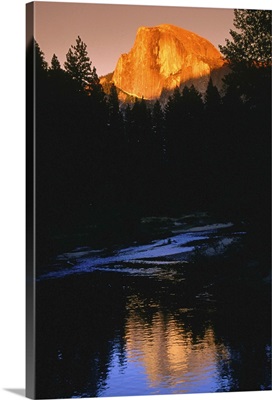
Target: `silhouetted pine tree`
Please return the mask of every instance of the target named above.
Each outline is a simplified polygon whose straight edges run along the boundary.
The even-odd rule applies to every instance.
[[[35,78],[38,80],[45,77],[47,72],[48,66],[48,65],[44,58],[44,54],[42,50],[40,48],[38,43],[34,39],[34,53],[35,73]]]
[[[59,62],[58,58],[55,53],[54,53],[52,57],[50,70],[53,71],[59,71],[61,68],[60,62]]]
[[[198,122],[198,118],[200,117],[203,110],[203,105],[202,96],[200,92],[196,90],[195,86],[191,85],[189,89],[186,85],[184,88],[182,92],[182,96],[181,100],[182,104],[182,114],[185,122],[191,121],[192,122]]]
[[[219,93],[218,88],[213,83],[212,78],[210,78],[207,87],[204,98],[205,107],[205,111],[212,112],[210,113],[215,113],[219,111],[222,102],[221,101],[221,97]]]
[[[270,218],[270,189],[271,181],[270,176],[271,122],[271,10],[234,10],[234,25],[237,30],[230,30],[232,40],[226,39],[226,46],[220,46],[221,51],[230,64],[231,72],[225,77],[226,94],[223,99],[224,109],[224,124],[222,128],[228,141],[227,151],[229,156],[228,173],[226,180],[229,184],[229,190],[226,197],[229,201],[230,206],[234,205],[234,211],[239,212],[257,220],[263,220]]]
[[[114,129],[119,129],[122,125],[122,114],[119,108],[119,101],[116,86],[112,83],[112,84],[110,88],[110,92],[108,96],[108,102],[107,100],[108,106],[108,110],[109,120],[108,122],[110,127]]]
[[[229,62],[232,71],[225,79],[227,85],[236,89],[244,101],[249,101],[251,105],[257,106],[260,102],[260,107],[264,107],[271,98],[271,64],[272,60],[271,45],[272,41],[271,28],[271,10],[236,10],[234,12],[234,19],[233,24],[238,31],[230,30],[232,40],[226,39],[226,46],[219,46],[220,50]]]
[[[152,119],[153,145],[153,149],[154,159],[156,166],[166,163],[166,148],[165,127],[165,123],[164,114],[161,105],[158,99],[153,106],[152,115]]]
[[[92,62],[90,60],[87,50],[87,46],[82,40],[79,35],[76,40],[76,45],[71,45],[66,56],[66,60],[64,64],[65,69],[72,79],[76,82],[78,90],[87,92],[94,79],[93,74],[93,70],[91,67]]]
[[[48,74],[50,89],[52,93],[52,96],[51,100],[54,101],[54,98],[61,96],[71,97],[73,95],[74,87],[71,76],[63,69],[61,67],[60,63],[56,54],[53,54],[50,67],[48,69]],[[61,101],[66,101],[63,97]]]
[[[183,125],[182,127],[181,100],[181,95],[180,91],[177,86],[174,90],[173,94],[169,97],[165,107],[165,121],[166,133],[167,153],[167,157],[170,164],[174,166],[179,158],[180,148],[179,144],[182,133]]]
[[[125,185],[124,180],[127,178],[125,178],[127,163],[127,147],[125,142],[124,127],[124,123],[122,114],[119,108],[119,101],[117,92],[116,88],[114,84],[111,85],[109,96],[107,100],[108,114],[108,137],[107,141],[108,143],[108,147],[107,156],[109,164],[109,176],[111,176],[115,186],[115,190],[120,192]]]

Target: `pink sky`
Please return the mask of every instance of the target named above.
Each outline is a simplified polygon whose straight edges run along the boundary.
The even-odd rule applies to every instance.
[[[153,26],[165,23],[172,24],[194,32],[210,41],[217,49],[219,44],[225,44],[225,38],[229,36],[229,31],[233,26],[233,10],[229,9],[195,8],[182,7],[113,5],[77,3],[35,2],[35,21],[34,36],[45,55],[46,60],[50,63],[54,52],[57,55],[61,64],[65,61],[66,53],[79,35],[86,44],[89,56],[99,75],[105,74],[113,71],[115,67],[120,54],[129,52],[134,42],[138,26]]]

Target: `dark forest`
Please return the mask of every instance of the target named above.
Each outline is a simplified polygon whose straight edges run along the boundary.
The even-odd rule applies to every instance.
[[[112,83],[105,94],[95,68],[89,58],[86,45],[79,36],[67,53],[67,58],[63,70],[55,53],[50,66],[46,63],[43,53],[35,39],[27,50],[27,61],[30,70],[34,64],[35,88],[36,222],[38,258],[54,252],[58,238],[67,237],[93,245],[134,239],[139,233],[139,219],[143,216],[173,216],[192,211],[206,211],[212,214],[249,221],[256,235],[262,243],[270,243],[270,215],[271,73],[271,41],[259,46],[259,31],[269,32],[271,21],[271,12],[263,11],[258,14],[252,23],[245,14],[241,33],[232,32],[233,40],[220,48],[230,66],[230,73],[224,79],[224,91],[220,92],[210,79],[204,97],[192,85],[181,90],[177,87],[164,104],[159,99],[152,101],[136,98],[128,104],[119,104],[118,90]],[[245,43],[253,23],[255,27],[256,44],[261,54],[255,55],[256,49],[247,49]],[[238,29],[241,15],[236,11],[235,17]]]
[[[238,31],[230,31],[233,40],[219,46],[228,68],[221,91],[209,78],[206,90],[200,93],[191,82],[153,100],[129,97],[127,102],[120,102],[120,89],[109,80],[103,86],[80,35],[68,51],[63,68],[55,53],[49,65],[35,37],[27,48],[27,229],[27,307],[28,320],[27,363],[33,366],[27,373],[27,395],[33,398],[61,398],[267,390],[271,389],[271,165],[271,11],[234,10],[234,24]]]

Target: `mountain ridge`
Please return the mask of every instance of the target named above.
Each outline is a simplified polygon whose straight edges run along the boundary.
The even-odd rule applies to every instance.
[[[206,39],[193,32],[184,29],[171,24],[162,24],[152,27],[148,27],[142,26],[138,28],[133,46],[128,53],[121,54],[118,60],[112,76],[112,81],[120,91],[134,97],[143,98],[150,100],[159,99],[163,91],[172,92],[176,86],[181,88],[187,84],[193,83],[199,91],[203,93],[206,89],[209,78],[212,76],[220,90],[222,86],[222,78],[225,74],[226,64],[220,52]]]

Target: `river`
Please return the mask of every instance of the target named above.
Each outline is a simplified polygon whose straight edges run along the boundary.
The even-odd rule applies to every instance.
[[[80,247],[58,254],[37,276],[36,288],[37,302],[37,398],[62,398],[101,397],[160,394],[199,393],[262,390],[271,389],[270,361],[271,357],[270,311],[270,286],[257,255],[253,257],[246,252],[247,225],[242,222],[238,224],[231,221],[213,222],[205,213],[177,218],[143,217],[142,224],[146,229],[153,232],[151,240],[104,248]]]

